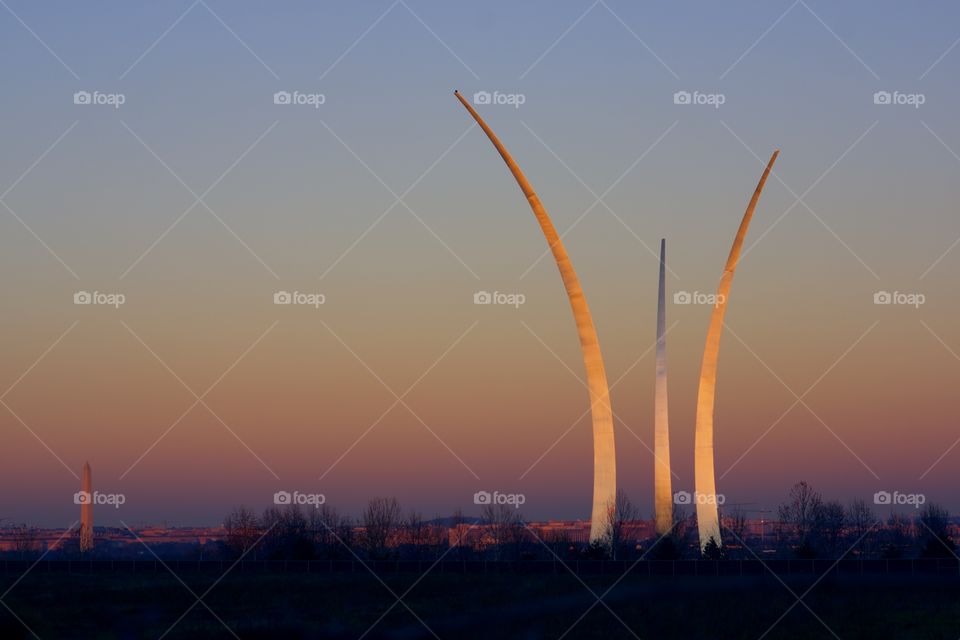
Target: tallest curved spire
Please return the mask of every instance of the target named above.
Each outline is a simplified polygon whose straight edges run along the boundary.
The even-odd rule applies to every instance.
[[[590,542],[602,540],[605,524],[610,518],[610,510],[614,508],[616,495],[616,467],[613,422],[609,398],[609,390],[602,357],[596,332],[588,306],[575,271],[558,234],[548,214],[531,185],[498,138],[477,112],[457,90],[456,96],[486,134],[505,162],[524,194],[540,226],[554,257],[570,302],[578,333],[586,371],[592,414],[594,446],[594,479]]]
[[[733,243],[720,281],[707,335],[700,375],[696,414],[695,451],[695,492],[700,549],[704,549],[712,537],[717,545],[721,545],[721,538],[714,463],[714,419],[715,391],[720,340],[723,327],[723,322],[733,278],[745,236],[766,181],[779,154],[777,149],[770,158],[744,214]]]

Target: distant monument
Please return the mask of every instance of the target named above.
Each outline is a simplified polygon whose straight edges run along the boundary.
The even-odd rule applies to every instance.
[[[655,404],[654,410],[655,416],[654,462],[655,474],[654,482],[655,494],[655,503],[656,533],[660,536],[666,535],[673,528],[673,503],[669,440],[666,351],[665,330],[665,239],[661,239],[660,256],[657,321]]]
[[[587,303],[575,271],[558,234],[548,214],[531,185],[500,141],[475,110],[459,92],[455,91],[456,96],[492,142],[513,175],[532,209],[556,261],[573,312],[585,365],[592,414],[594,447],[594,479],[590,542],[601,541],[604,535],[604,529],[616,504],[616,461],[612,411],[609,399],[609,390],[597,335]]]
[[[721,540],[714,461],[714,430],[713,425],[719,344],[723,326],[723,320],[729,299],[730,289],[744,239],[755,209],[766,181],[780,150],[775,150],[762,175],[743,217],[729,254],[719,285],[706,340],[700,375],[696,414],[695,449],[695,492],[700,547],[703,552],[712,537],[718,546],[722,544]]]
[[[93,501],[92,478],[91,468],[89,462],[85,462],[82,472],[81,487],[81,496],[80,541],[80,552],[92,551],[94,545],[93,528]]]

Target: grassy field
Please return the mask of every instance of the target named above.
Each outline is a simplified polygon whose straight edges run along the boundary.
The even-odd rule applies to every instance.
[[[383,577],[386,586],[370,575],[229,574],[216,585],[217,575],[182,575],[185,585],[172,575],[27,575],[2,600],[13,612],[0,607],[0,638],[123,638],[232,638],[224,624],[243,640],[287,638],[379,638],[485,638],[712,638],[756,640],[760,637],[798,639],[839,637],[845,640],[889,638],[957,639],[960,635],[960,580],[885,578],[835,580],[829,577],[815,586],[801,603],[776,578],[652,578],[628,575],[599,602],[573,575],[428,575],[418,582],[416,574]],[[614,577],[584,578],[587,586],[600,596],[614,584]],[[799,597],[813,580],[787,582]],[[13,584],[16,576],[3,576],[3,591]],[[392,591],[404,599],[398,605]],[[36,634],[27,630],[14,613]]]

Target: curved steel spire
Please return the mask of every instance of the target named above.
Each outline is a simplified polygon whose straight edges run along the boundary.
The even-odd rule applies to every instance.
[[[577,276],[556,229],[531,185],[498,138],[475,110],[459,92],[455,91],[456,96],[486,134],[502,157],[526,197],[553,254],[571,305],[578,333],[585,366],[591,406],[594,444],[594,483],[590,538],[591,542],[603,539],[605,523],[610,519],[610,510],[615,505],[616,493],[616,467],[613,422],[607,379],[596,332],[589,309]]]
[[[654,474],[656,533],[661,536],[666,535],[673,527],[673,504],[669,438],[666,347],[665,332],[665,239],[661,239],[657,316],[656,369],[655,404]]]
[[[707,335],[700,375],[696,415],[695,450],[695,493],[700,549],[704,550],[711,537],[720,546],[721,540],[714,462],[714,415],[718,354],[723,322],[733,278],[743,242],[755,209],[766,181],[779,153],[777,149],[771,156],[745,212],[732,246],[720,281]]]

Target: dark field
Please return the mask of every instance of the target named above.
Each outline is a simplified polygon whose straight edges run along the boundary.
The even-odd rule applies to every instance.
[[[774,576],[724,577],[652,577],[630,574],[612,588],[599,605],[581,581],[600,596],[616,582],[616,575],[576,577],[565,571],[555,574],[429,574],[421,579],[417,573],[385,574],[381,581],[369,573],[319,574],[231,572],[218,582],[219,572],[180,571],[180,579],[165,570],[147,574],[54,574],[32,571],[3,598],[7,608],[0,608],[0,638],[232,638],[374,638],[554,638],[713,638],[755,640],[764,638],[838,638],[849,639],[912,638],[956,640],[960,635],[960,576],[830,576],[817,583],[801,602]],[[783,579],[799,597],[812,585],[817,576],[789,576]],[[0,576],[5,591],[17,578],[16,574]],[[404,599],[399,604],[391,591]]]

